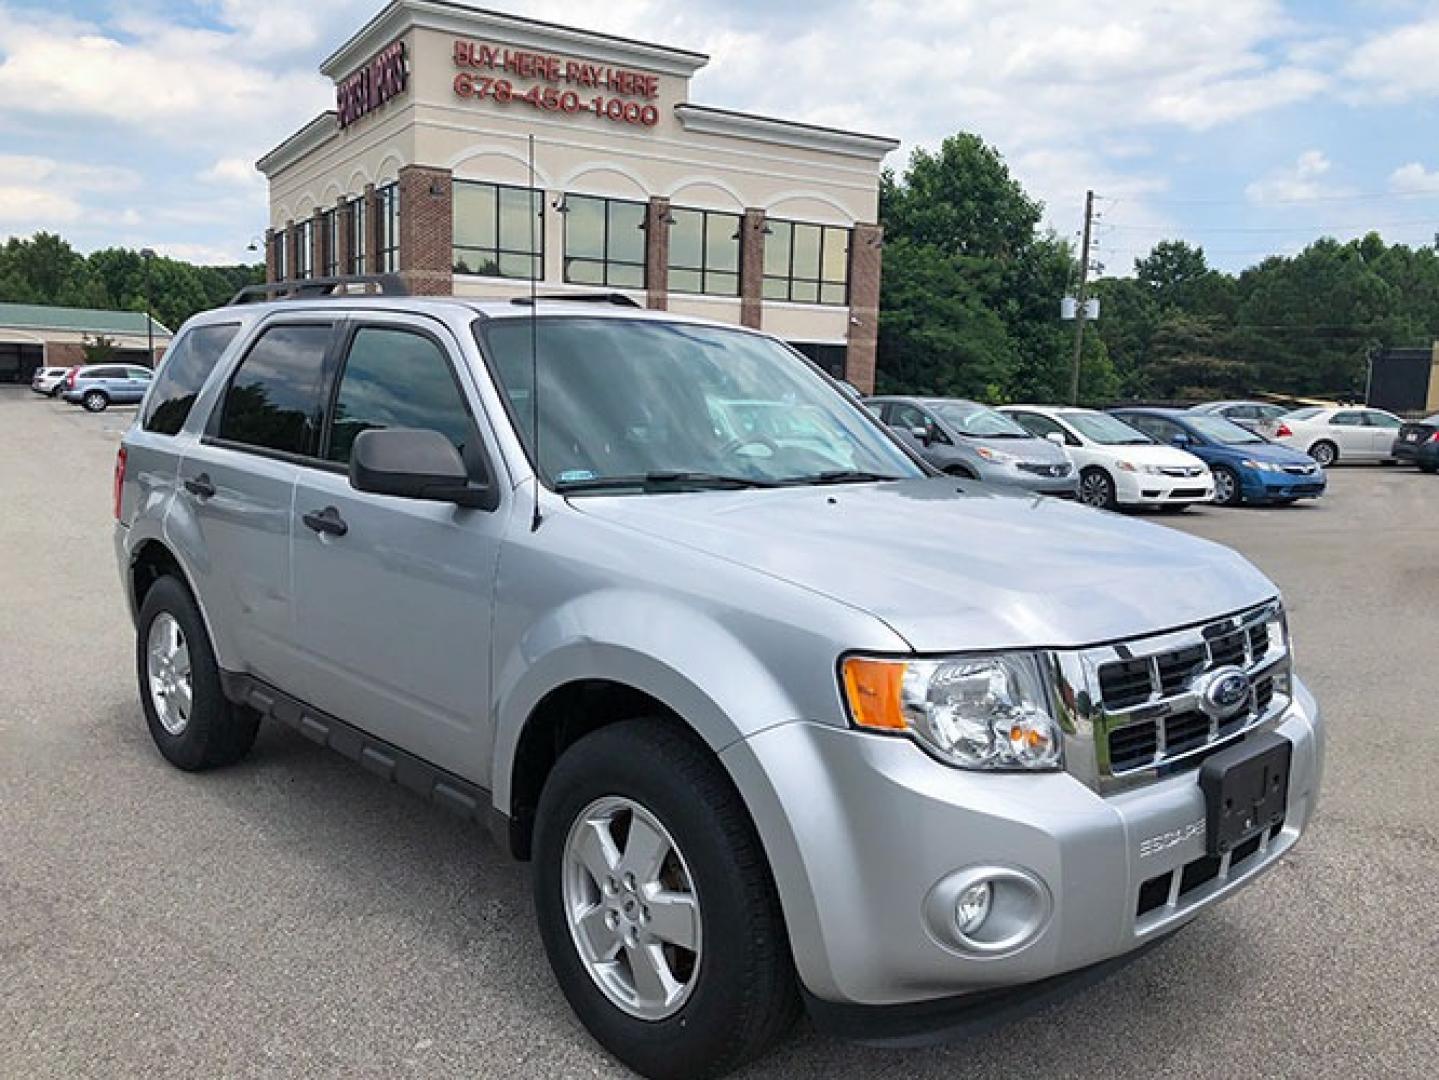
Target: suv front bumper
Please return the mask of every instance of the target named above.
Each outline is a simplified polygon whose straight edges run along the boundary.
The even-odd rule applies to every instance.
[[[1205,860],[1205,800],[1194,768],[1135,790],[1104,797],[1066,773],[994,774],[963,772],[937,763],[907,739],[872,735],[807,721],[774,727],[728,748],[722,756],[754,815],[778,884],[799,974],[812,997],[836,1005],[901,1006],[1044,980],[1124,956],[1184,925],[1200,911],[1254,880],[1289,850],[1307,826],[1315,807],[1323,766],[1322,719],[1313,698],[1296,679],[1293,702],[1273,729],[1294,744],[1285,824],[1251,857],[1190,889],[1170,889],[1165,902],[1140,914],[1142,889],[1157,878],[1182,879],[1184,868]],[[1015,951],[989,955],[968,954],[937,938],[924,912],[934,886],[972,866],[1011,869],[1027,874],[1048,892],[1048,910],[1038,932]]]

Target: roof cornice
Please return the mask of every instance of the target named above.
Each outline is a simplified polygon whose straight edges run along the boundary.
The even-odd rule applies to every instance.
[[[302,158],[318,150],[340,135],[337,113],[332,109],[319,115],[298,131],[260,158],[255,167],[268,178]]]
[[[705,54],[547,23],[528,18],[474,8],[448,0],[394,0],[321,64],[321,73],[337,81],[344,79],[396,38],[415,27],[468,36],[492,33],[517,46],[540,51],[566,52],[609,64],[637,68],[662,74],[688,77],[709,62]]]
[[[759,116],[706,106],[685,103],[675,106],[675,111],[684,129],[698,133],[732,137],[822,152],[845,155],[878,162],[901,144],[896,139]]]

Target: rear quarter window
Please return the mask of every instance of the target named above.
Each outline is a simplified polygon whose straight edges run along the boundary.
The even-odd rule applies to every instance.
[[[177,434],[183,426],[201,389],[220,358],[238,332],[239,323],[195,327],[181,336],[166,354],[159,368],[142,423],[145,430],[168,435]]]

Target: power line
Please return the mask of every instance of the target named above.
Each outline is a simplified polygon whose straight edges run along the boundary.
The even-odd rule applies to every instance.
[[[1439,215],[1426,218],[1342,224],[1331,223],[1327,224],[1317,223],[1288,226],[1232,226],[1196,225],[1179,228],[1156,225],[1146,225],[1106,222],[1106,228],[1131,232],[1170,233],[1180,232],[1187,233],[1203,232],[1224,233],[1321,233],[1327,230],[1345,231],[1349,230],[1366,231],[1376,231],[1384,228],[1422,226],[1432,228],[1439,223]]]
[[[1172,198],[1152,198],[1146,195],[1128,196],[1124,198],[1095,196],[1113,205],[1123,201],[1142,202],[1146,205],[1167,206],[1212,206],[1243,205],[1260,208],[1271,205],[1302,205],[1316,203],[1337,203],[1357,201],[1400,199],[1439,200],[1439,187],[1432,191],[1384,191],[1356,192],[1349,194],[1279,197],[1256,200],[1248,198],[1200,198],[1194,199]]]

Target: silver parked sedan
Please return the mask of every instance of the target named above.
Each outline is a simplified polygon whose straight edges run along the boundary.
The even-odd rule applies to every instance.
[[[969,400],[904,397],[869,398],[866,403],[898,436],[934,466],[950,474],[1067,498],[1077,497],[1078,473],[1065,450],[1048,439],[1035,437],[1012,419],[984,405]]]

